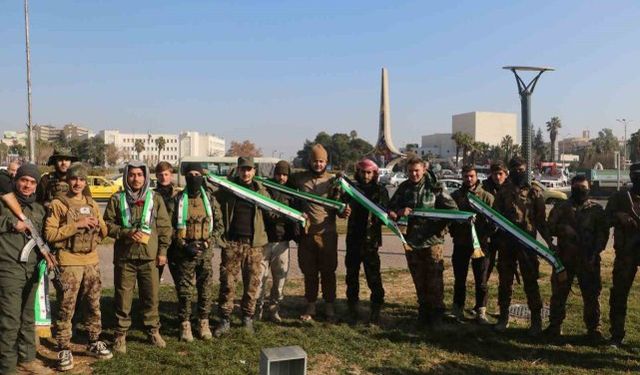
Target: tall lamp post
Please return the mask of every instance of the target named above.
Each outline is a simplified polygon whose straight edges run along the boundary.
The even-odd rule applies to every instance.
[[[626,166],[627,156],[627,126],[629,122],[633,121],[623,118],[621,119],[616,119],[617,122],[619,122],[624,125],[624,136],[623,155],[624,165],[622,168],[623,170]]]
[[[531,182],[532,162],[531,131],[532,127],[531,122],[531,96],[540,77],[545,71],[552,71],[555,69],[548,67],[516,66],[506,66],[502,68],[504,69],[512,71],[516,79],[521,102],[521,128],[522,140],[521,144],[523,155],[527,164],[527,181]],[[526,85],[518,73],[519,71],[529,71],[537,73],[533,79]]]
[[[32,110],[31,112],[32,104],[31,96],[30,56],[30,48],[29,25],[28,0],[24,0],[25,31],[25,46],[26,58],[27,92],[28,130],[29,154],[29,161],[35,164],[35,138],[32,123]]]

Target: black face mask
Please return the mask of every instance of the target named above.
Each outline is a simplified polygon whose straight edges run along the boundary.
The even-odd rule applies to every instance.
[[[631,181],[633,185],[631,189],[631,191],[637,194],[640,194],[640,175],[639,173],[635,173],[631,175]]]
[[[571,198],[577,203],[584,203],[588,198],[590,193],[590,189],[586,189],[581,187],[572,187],[571,190]]]
[[[521,171],[513,170],[512,172],[511,170],[509,176],[512,182],[517,186],[521,187],[526,185],[527,183],[527,172],[525,171]]]
[[[204,176],[199,176],[189,175],[185,177],[186,183],[186,187],[188,195],[193,196],[197,195],[200,191],[200,188],[203,186],[204,182]]]

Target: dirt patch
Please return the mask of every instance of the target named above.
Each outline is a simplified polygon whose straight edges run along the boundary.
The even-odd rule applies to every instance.
[[[353,364],[350,366],[346,366],[339,358],[327,353],[323,353],[312,356],[309,361],[309,366],[308,375],[333,375],[341,373],[346,373],[352,375],[360,375],[369,374],[369,372],[364,371],[357,366]]]

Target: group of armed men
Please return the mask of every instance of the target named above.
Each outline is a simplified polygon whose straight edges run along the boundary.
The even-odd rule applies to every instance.
[[[83,318],[89,341],[87,353],[101,359],[113,358],[112,351],[126,354],[126,335],[130,327],[133,292],[137,283],[143,322],[150,345],[167,346],[160,334],[159,285],[166,264],[176,286],[181,341],[193,342],[192,321],[199,339],[210,340],[230,332],[237,279],[242,278],[241,326],[252,335],[254,318],[281,322],[280,306],[290,261],[289,242],[298,242],[298,263],[303,274],[305,306],[301,321],[316,320],[316,304],[321,287],[324,303],[323,318],[335,322],[336,277],[338,240],[336,217],[348,218],[346,245],[347,320],[355,324],[359,318],[359,275],[362,264],[370,294],[369,324],[379,324],[385,293],[380,272],[381,222],[362,204],[348,198],[335,182],[336,177],[326,171],[328,154],[320,144],[312,146],[306,171],[293,173],[286,160],[276,163],[272,180],[304,192],[348,203],[342,212],[267,188],[257,178],[253,158],[241,157],[229,181],[302,211],[308,223],[305,227],[236,196],[233,192],[208,184],[202,164],[186,162],[182,169],[186,183],[182,191],[172,184],[173,166],[163,161],[156,166],[157,187],[150,190],[150,168],[142,162],[130,161],[123,170],[123,190],[110,198],[103,216],[87,187],[88,170],[71,153],[57,150],[48,162],[55,170],[41,177],[33,163],[14,168],[8,184],[0,175],[2,193],[14,193],[22,209],[52,247],[61,270],[62,290],[57,290],[57,312],[54,327],[58,351],[58,371],[74,368],[71,350],[72,319],[80,301],[86,306]],[[531,315],[530,336],[558,337],[566,314],[565,304],[574,278],[578,279],[584,303],[584,322],[593,343],[602,342],[599,297],[601,289],[600,254],[606,247],[610,226],[614,227],[615,260],[610,301],[611,345],[620,345],[623,339],[628,296],[640,259],[640,163],[630,166],[632,189],[612,195],[605,209],[590,198],[590,182],[582,175],[572,179],[571,198],[554,206],[547,217],[542,192],[528,181],[525,160],[515,157],[507,166],[499,162],[491,165],[491,176],[481,183],[473,166],[462,168],[463,187],[449,195],[423,160],[417,158],[406,160],[408,180],[399,185],[391,199],[386,188],[378,184],[378,166],[367,158],[357,163],[354,184],[370,201],[385,209],[393,221],[407,216],[405,255],[418,298],[418,325],[437,331],[445,318],[444,289],[444,237],[448,231],[453,238],[454,297],[450,317],[463,319],[467,276],[470,262],[475,282],[475,320],[487,325],[487,284],[497,259],[499,283],[497,331],[507,330],[514,278],[521,275]],[[0,207],[0,374],[13,373],[17,365],[35,372],[34,297],[38,283],[37,263],[40,258],[34,251],[24,263],[19,256],[30,237],[24,222],[13,214],[3,200]],[[480,213],[474,223],[482,252],[477,257],[470,222],[457,223],[410,215],[417,208],[459,209],[472,212],[468,195],[472,193],[531,236],[540,235],[565,266],[567,278],[552,275],[549,326],[542,331],[538,257],[516,238],[500,230]],[[114,238],[115,330],[111,350],[101,338],[101,281],[97,245],[106,237]],[[212,332],[209,319],[213,303],[213,248],[221,248],[219,318]],[[197,312],[192,313],[193,289],[197,291]],[[272,275],[272,287],[267,291],[267,278]]]

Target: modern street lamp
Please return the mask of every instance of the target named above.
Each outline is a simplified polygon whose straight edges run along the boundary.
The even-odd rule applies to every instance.
[[[627,126],[629,122],[633,121],[623,118],[621,119],[616,119],[617,122],[619,122],[624,125],[624,143],[623,148],[624,148],[623,152],[623,156],[624,164],[626,167],[627,155]],[[623,168],[624,170],[624,165]]]
[[[32,112],[31,77],[30,73],[31,69],[30,58],[30,46],[29,27],[29,23],[28,0],[24,0],[25,31],[25,47],[26,57],[27,101],[28,121],[27,125],[28,129],[29,155],[29,160],[31,163],[35,163],[35,136],[32,124]]]
[[[521,129],[522,139],[521,146],[523,154],[527,164],[527,181],[531,182],[532,162],[531,131],[532,127],[531,122],[531,96],[540,77],[545,71],[552,71],[556,69],[548,67],[516,66],[505,66],[503,69],[512,71],[516,79],[521,102]],[[526,85],[518,74],[518,71],[529,71],[537,73],[533,79]]]

